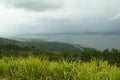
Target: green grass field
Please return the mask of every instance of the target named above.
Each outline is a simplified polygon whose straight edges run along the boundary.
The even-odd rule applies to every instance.
[[[68,61],[63,59],[64,60],[54,61],[49,61],[47,57],[43,57],[39,58],[35,57],[23,58],[10,58],[4,57],[0,59],[0,80],[120,80],[120,68],[115,65],[110,66],[106,61],[98,60],[100,61],[94,60],[89,61],[91,62],[82,62],[78,60],[69,62]]]

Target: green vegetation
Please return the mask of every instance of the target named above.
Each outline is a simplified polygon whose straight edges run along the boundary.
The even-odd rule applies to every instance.
[[[70,53],[81,53],[81,50],[73,45],[71,44],[64,43],[52,42],[37,41],[26,41],[28,42],[23,41],[19,41],[7,39],[0,38],[0,49],[7,50],[12,50],[10,49],[18,50],[23,51],[21,50],[26,51],[26,50],[29,51],[27,50],[32,51],[30,50],[34,51],[32,50],[36,51],[40,51],[44,52],[45,51],[53,53],[60,53],[66,51],[68,51]]]
[[[99,60],[101,61],[93,60],[92,60],[88,62],[84,62],[84,63],[79,60],[80,61],[70,61],[62,59],[63,60],[55,61],[50,61],[49,62],[48,57],[38,57],[40,58],[35,57],[23,58],[19,58],[17,59],[12,57],[10,58],[5,57],[1,59],[0,60],[0,74],[1,80],[3,79],[4,80],[120,80],[120,68],[119,68],[114,65],[110,66],[106,61]]]
[[[120,50],[114,49],[111,50],[107,49],[103,51],[101,51],[94,49],[90,48],[82,47],[78,45],[67,44],[63,43],[51,42],[23,42],[7,39],[0,38],[0,80],[120,80],[120,76],[119,78],[120,72]]]

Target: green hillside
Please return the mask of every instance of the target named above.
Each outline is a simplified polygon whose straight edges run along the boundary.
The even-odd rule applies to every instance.
[[[2,49],[6,49],[6,48],[10,49],[14,48],[12,49],[18,49],[16,48],[22,49],[37,50],[43,51],[47,51],[51,52],[60,53],[66,51],[70,53],[81,53],[81,52],[80,48],[73,46],[75,45],[64,43],[52,42],[38,41],[18,41],[10,39],[0,38],[0,48]]]

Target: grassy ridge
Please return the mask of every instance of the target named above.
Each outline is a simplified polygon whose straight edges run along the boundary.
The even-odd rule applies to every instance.
[[[62,59],[64,60],[54,61],[49,61],[47,57],[43,57],[37,58],[38,57],[21,58],[9,58],[5,57],[0,59],[0,80],[33,80],[120,80],[120,68],[116,67],[116,65],[114,65],[110,66],[106,61],[98,60],[100,61],[94,60],[89,61],[91,62],[86,62],[84,63],[80,61],[75,61],[67,62],[69,61]]]

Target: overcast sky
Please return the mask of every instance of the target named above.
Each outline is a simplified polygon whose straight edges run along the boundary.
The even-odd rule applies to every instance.
[[[0,0],[0,34],[15,34],[38,33],[51,33],[70,32],[75,33],[80,32],[78,33],[87,32],[119,32],[120,30],[120,0]]]

